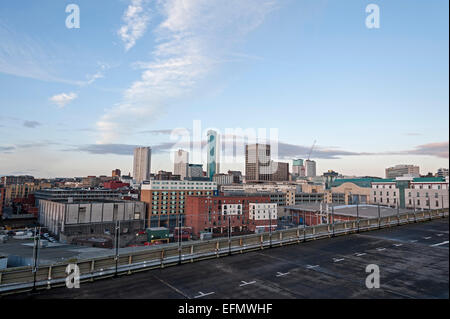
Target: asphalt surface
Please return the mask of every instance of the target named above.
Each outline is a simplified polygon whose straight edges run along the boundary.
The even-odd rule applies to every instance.
[[[429,222],[415,224],[315,241],[214,259],[139,273],[90,283],[82,283],[80,289],[57,288],[40,292],[33,298],[133,298],[168,299],[172,298],[199,299],[239,299],[358,298],[449,298],[449,223],[447,218]],[[377,264],[380,270],[380,289],[368,289],[365,284],[367,274],[365,267],[370,264]],[[9,296],[8,298],[27,298],[27,294]]]

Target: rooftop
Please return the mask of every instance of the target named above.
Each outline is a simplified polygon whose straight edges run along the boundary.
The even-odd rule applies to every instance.
[[[113,298],[178,299],[204,298],[225,299],[286,299],[325,298],[372,299],[449,298],[449,270],[448,218],[425,223],[419,223],[327,239],[234,255],[230,257],[217,258],[161,269],[157,269],[112,279],[99,280],[92,283],[81,283],[81,289],[56,288],[40,291],[32,297],[40,299],[57,298],[65,299],[74,298]],[[370,264],[379,265],[381,273],[381,284],[379,289],[368,289],[365,284],[367,275],[366,268]],[[28,298],[26,294],[4,297],[21,299]]]

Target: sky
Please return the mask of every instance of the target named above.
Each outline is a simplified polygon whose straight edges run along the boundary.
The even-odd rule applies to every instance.
[[[124,173],[132,172],[134,146],[152,146],[152,171],[173,170],[173,151],[181,147],[191,152],[191,162],[206,164],[206,149],[190,147],[193,140],[204,146],[208,129],[213,128],[223,135],[223,141],[240,140],[233,158],[224,159],[220,170],[236,169],[244,171],[243,146],[253,135],[277,144],[274,159],[290,163],[293,158],[307,158],[313,144],[311,158],[317,162],[318,174],[331,169],[346,175],[383,176],[385,168],[398,164],[419,164],[422,175],[448,165],[449,141],[449,35],[448,0],[396,0],[113,0],[76,0],[64,1],[2,0],[0,6],[0,175],[27,174],[37,177],[62,177],[96,175],[108,175],[117,167]],[[380,28],[366,28],[366,6],[373,3],[380,8]],[[79,28],[68,28],[65,21],[75,22],[65,8],[74,3],[79,7]]]

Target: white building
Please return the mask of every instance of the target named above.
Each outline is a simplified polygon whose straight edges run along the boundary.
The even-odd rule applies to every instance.
[[[420,171],[419,166],[409,165],[395,165],[397,166],[386,168],[386,171],[385,169],[386,177],[387,179],[405,176],[415,177],[419,177],[420,175]]]
[[[233,184],[234,176],[231,174],[217,174],[213,176],[213,181],[217,183],[217,185],[228,185]]]
[[[276,221],[277,219],[277,204],[275,203],[249,203],[250,210],[249,211],[249,216],[250,220],[256,220],[254,221],[263,220],[271,220]]]
[[[222,211],[223,215],[242,215],[243,213],[243,211],[242,204],[225,204],[225,202],[222,206]]]
[[[305,176],[308,177],[316,177],[316,162],[312,160],[306,160],[305,163]]]
[[[180,175],[180,179],[184,181],[184,178],[188,176],[189,155],[189,152],[183,150],[179,150],[175,152],[174,157],[174,174],[176,175]]]
[[[418,210],[425,209],[432,209],[449,208],[449,177],[443,178],[435,177],[437,178],[415,178],[411,183],[409,188],[405,190],[406,207],[410,208],[414,208]]]
[[[379,204],[385,206],[397,206],[398,201],[399,203],[400,191],[396,185],[397,185],[395,180],[379,180],[381,181],[372,182],[372,190],[370,196],[370,202],[374,204]]]
[[[151,147],[139,147],[135,148],[134,152],[133,175],[134,180],[139,184],[140,184],[144,181],[150,180],[151,168]]]

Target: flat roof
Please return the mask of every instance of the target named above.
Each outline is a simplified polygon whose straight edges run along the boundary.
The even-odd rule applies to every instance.
[[[334,214],[339,215],[355,217],[359,216],[365,218],[371,218],[378,217],[378,206],[374,205],[366,204],[362,204],[360,205],[340,205],[334,205],[333,210],[334,210]],[[309,204],[305,204],[289,206],[284,207],[292,211],[298,210],[299,211],[316,212],[320,212],[320,203],[311,203]],[[389,216],[393,216],[397,215],[397,210],[398,209],[384,206],[380,206],[380,213],[381,217]],[[413,212],[413,210],[400,208],[398,213]],[[328,211],[331,215],[333,205],[328,205]],[[326,205],[322,205],[322,210],[326,212]]]

